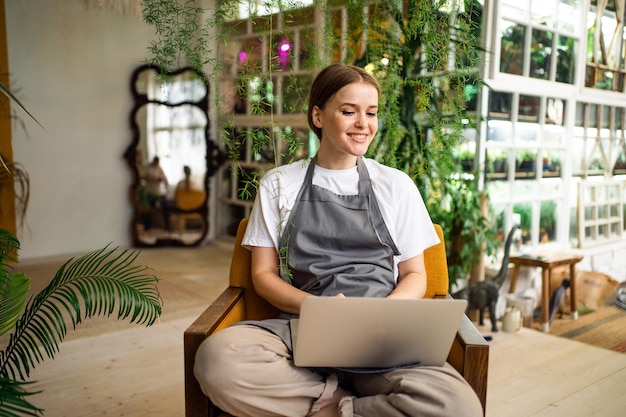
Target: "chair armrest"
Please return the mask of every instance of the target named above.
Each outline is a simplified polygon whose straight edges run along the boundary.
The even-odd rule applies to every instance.
[[[186,417],[210,416],[209,411],[212,407],[208,398],[202,391],[193,373],[194,362],[196,353],[201,343],[210,335],[236,322],[243,320],[245,311],[243,289],[235,287],[228,287],[222,293],[184,332],[185,413]]]
[[[483,408],[483,412],[486,412],[487,385],[489,352],[489,345],[468,317],[464,314],[449,354],[447,360],[464,378],[472,387],[478,396]]]

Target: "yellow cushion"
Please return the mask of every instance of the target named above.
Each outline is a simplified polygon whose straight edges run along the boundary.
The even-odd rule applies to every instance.
[[[440,239],[440,243],[428,249],[424,253],[424,258],[427,275],[427,288],[425,298],[446,297],[449,290],[447,262],[443,231],[440,225],[435,224],[435,229]]]

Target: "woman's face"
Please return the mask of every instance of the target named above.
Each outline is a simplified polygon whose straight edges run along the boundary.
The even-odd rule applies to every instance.
[[[378,109],[378,93],[375,87],[365,82],[358,82],[349,84],[340,89],[321,109],[316,106],[312,111],[313,121],[316,126],[322,129],[322,138],[319,153],[328,156],[332,153],[334,158],[340,158],[361,156],[365,154],[378,129],[377,113]]]

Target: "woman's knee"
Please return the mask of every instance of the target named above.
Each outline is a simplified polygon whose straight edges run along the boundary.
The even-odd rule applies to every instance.
[[[263,329],[254,326],[232,326],[212,335],[201,344],[196,354],[194,369],[195,376],[205,392],[232,392],[262,384],[267,375],[262,375],[268,365],[286,359],[287,349],[279,338]]]
[[[355,415],[362,416],[378,415],[370,411],[376,410],[386,415],[416,415],[434,417],[440,417],[458,415],[466,417],[477,417],[482,416],[482,407],[474,391],[460,375],[449,366],[442,367],[425,367],[397,370],[387,374],[359,375],[352,381],[356,383],[357,391],[361,397],[355,400]]]
[[[235,378],[236,367],[232,366],[231,361],[235,361],[234,347],[230,341],[229,333],[226,329],[210,336],[200,345],[196,353],[194,365],[194,374],[206,396],[217,390],[229,391],[231,378]]]

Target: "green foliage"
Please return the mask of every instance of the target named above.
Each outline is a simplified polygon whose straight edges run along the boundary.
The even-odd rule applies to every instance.
[[[13,329],[7,345],[0,354],[0,416],[19,415],[17,411],[30,415],[42,414],[39,410],[26,401],[25,397],[31,394],[24,390],[24,382],[36,365],[46,358],[53,359],[66,335],[68,319],[74,329],[83,320],[96,316],[109,317],[115,313],[117,319],[128,319],[130,323],[135,323],[150,326],[159,318],[162,310],[162,302],[156,283],[158,279],[149,272],[149,268],[135,263],[139,252],[107,247],[67,261],[58,271],[48,286],[25,302],[31,280],[22,273],[14,273],[10,263],[14,262],[20,242],[10,233],[0,228],[0,328],[4,332]]]
[[[454,149],[462,138],[462,131],[468,118],[465,111],[467,84],[474,85],[476,76],[474,72],[478,61],[476,40],[473,36],[477,27],[470,5],[464,14],[451,14],[442,10],[444,2],[411,0],[402,2],[375,2],[371,7],[366,53],[356,61],[359,65],[372,68],[378,79],[385,94],[382,99],[380,115],[382,124],[376,139],[370,150],[370,155],[384,164],[399,168],[412,176],[424,196],[428,195],[457,170],[452,154]],[[362,6],[369,2],[361,1]]]
[[[479,82],[476,71],[479,61],[478,37],[480,30],[481,5],[474,1],[466,1],[464,13],[450,13],[441,1],[408,0],[400,2],[375,2],[370,5],[366,53],[355,62],[374,71],[384,92],[380,111],[381,127],[368,155],[385,164],[403,170],[412,176],[425,199],[433,220],[442,225],[447,245],[450,284],[466,276],[481,254],[482,247],[490,254],[496,246],[496,237],[485,215],[476,176],[458,176],[463,170],[454,154],[463,140],[463,129],[467,127],[471,118],[466,111],[467,104],[475,99]],[[370,2],[356,1],[355,14]],[[442,208],[442,200],[449,201],[447,207]]]
[[[209,62],[210,50],[208,43],[208,28],[202,25],[202,16],[205,10],[195,6],[195,0],[186,0],[182,2],[169,0],[144,0],[142,4],[143,10],[143,18],[145,22],[155,27],[156,33],[156,39],[151,43],[150,50],[153,56],[152,61],[166,71],[189,65],[198,70],[202,74],[202,67]]]
[[[4,417],[25,416],[23,415],[34,416],[42,415],[44,410],[37,407],[32,404],[25,399],[27,397],[38,393],[40,392],[29,392],[24,388],[31,383],[13,380],[15,379],[0,377],[0,416]]]
[[[488,255],[494,253],[497,248],[497,241],[496,230],[489,221],[489,212],[485,213],[485,203],[486,195],[478,190],[476,177],[469,174],[461,174],[452,177],[441,186],[439,195],[433,195],[429,201],[428,208],[434,222],[439,223],[447,234],[446,247],[448,257],[449,277],[450,285],[454,285],[458,280],[467,277],[472,267],[484,250]]]
[[[475,100],[480,83],[477,72],[480,49],[478,43],[482,5],[476,0],[465,0],[464,12],[450,9],[446,0],[423,1],[419,0],[389,1],[348,0],[343,2],[316,2],[314,6],[327,19],[307,61],[311,72],[325,64],[338,61],[363,67],[377,77],[384,93],[379,103],[380,129],[367,155],[386,165],[405,171],[413,178],[430,208],[438,214],[437,204],[444,195],[458,202],[469,199],[466,189],[476,193],[477,183],[464,184],[454,175],[461,170],[453,155],[454,150],[463,138],[462,133],[471,119],[466,112],[467,104]],[[232,121],[223,123],[222,137],[231,160],[231,169],[237,169],[245,180],[240,187],[241,197],[251,197],[261,173],[246,172],[239,166],[243,147],[250,146],[260,161],[266,161],[269,166],[294,158],[301,145],[299,138],[284,134],[274,119],[273,75],[290,71],[277,66],[275,53],[269,47],[269,54],[256,61],[251,61],[239,68],[236,89],[238,96],[251,110],[252,115],[266,115],[263,131],[241,132]],[[463,255],[449,251],[450,277],[457,277],[454,267],[466,272],[479,254],[471,248],[489,243],[488,225],[480,205],[469,204],[474,201],[472,197],[466,203],[452,206],[449,216],[465,219],[465,228],[444,226],[445,239],[450,242],[466,238],[470,244],[462,247]],[[232,16],[239,1],[217,1],[215,10],[205,26],[214,29],[216,39],[227,39],[230,31],[236,29],[237,25],[223,16]],[[174,36],[168,41],[161,37],[165,44],[178,45],[186,39],[175,31],[161,30],[160,26],[169,27],[167,22],[181,18],[174,8],[154,9],[149,23],[155,25],[159,36]],[[279,16],[271,13],[264,16],[256,15],[252,21],[258,28],[270,28],[269,46],[283,34],[274,20]],[[299,2],[262,1],[264,9],[281,11],[285,23],[295,18]],[[343,8],[347,22],[346,31],[339,29],[336,7]],[[293,76],[294,95],[302,87]],[[204,35],[198,29],[193,39]],[[305,111],[303,99],[301,112]]]
[[[4,262],[0,262],[0,335],[4,334],[8,331],[13,328],[19,317],[26,300],[27,295],[30,288],[30,280],[22,274],[13,273],[12,266]],[[0,259],[5,259],[10,262],[15,262],[15,256],[20,246],[19,241],[10,233],[4,229],[0,229]]]

